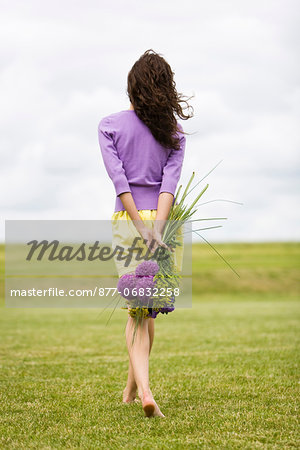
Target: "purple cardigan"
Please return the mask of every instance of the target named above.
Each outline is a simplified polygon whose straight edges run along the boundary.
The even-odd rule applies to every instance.
[[[116,193],[115,212],[125,210],[119,196],[123,192],[131,192],[138,210],[145,209],[157,209],[158,197],[161,192],[168,192],[174,195],[181,172],[185,149],[186,140],[185,135],[179,132],[180,142],[180,150],[167,150],[154,138],[149,129],[138,117],[134,110],[125,110],[105,116],[98,124],[98,137],[103,160],[108,174],[114,184]],[[177,122],[181,131],[183,131],[181,124]]]

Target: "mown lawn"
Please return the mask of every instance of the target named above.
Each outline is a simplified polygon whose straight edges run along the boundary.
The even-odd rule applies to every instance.
[[[124,335],[126,311],[116,309],[107,327],[106,323],[111,309],[100,315],[98,309],[10,309],[5,307],[2,298],[0,316],[0,448],[160,448],[184,449],[189,448],[300,448],[299,429],[299,274],[300,244],[282,244],[214,244],[240,275],[240,279],[206,244],[195,245],[193,252],[193,308],[184,310],[177,310],[167,316],[158,316],[150,364],[151,389],[166,418],[145,419],[140,404],[122,404],[122,391],[125,385],[127,373],[127,354]],[[3,247],[0,254],[3,294]]]

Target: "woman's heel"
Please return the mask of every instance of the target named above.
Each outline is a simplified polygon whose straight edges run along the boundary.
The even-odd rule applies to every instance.
[[[154,402],[148,402],[150,401],[143,403],[143,409],[146,417],[149,417],[153,415],[155,409],[155,405]]]

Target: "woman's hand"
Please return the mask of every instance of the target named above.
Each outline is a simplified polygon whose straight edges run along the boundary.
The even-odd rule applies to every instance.
[[[154,253],[156,249],[160,246],[170,251],[171,250],[162,240],[162,233],[159,231],[154,227],[152,231],[152,239],[154,240],[153,253]]]
[[[139,227],[138,231],[145,242],[146,245],[152,253],[151,249],[152,251],[151,242],[153,247],[153,244],[152,240],[153,240],[152,234],[152,230],[150,229],[145,225]]]
[[[139,229],[139,232],[144,240],[146,241],[146,244],[152,254],[153,254],[158,247],[162,247],[167,249],[170,250],[170,248],[162,241],[162,237],[161,233],[154,228],[152,229],[147,228],[149,227],[144,226],[144,227]]]

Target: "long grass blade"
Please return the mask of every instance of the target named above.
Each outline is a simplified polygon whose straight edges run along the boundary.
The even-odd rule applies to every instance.
[[[217,218],[219,217],[215,217],[213,218],[206,218],[194,219],[187,222],[190,223],[199,221],[212,220],[217,220],[228,219],[224,217]]]
[[[234,203],[238,204],[243,205],[243,203],[229,200],[225,199],[213,199],[215,200],[211,200],[197,205],[194,207],[198,207],[203,205],[209,203],[217,201],[222,201]]]
[[[179,196],[179,194],[182,188],[182,184],[181,184],[178,189],[175,195],[174,201],[174,205],[175,205],[177,200]]]
[[[187,193],[188,190],[194,178],[195,174],[195,172],[193,172],[190,178],[184,191],[181,199],[179,203],[179,207],[182,204],[186,197]]]
[[[216,165],[216,166],[209,171],[202,179],[197,182],[187,194],[187,195],[191,193],[189,192],[191,192],[204,180],[215,168],[224,160],[220,160]]]
[[[193,231],[191,232],[196,232],[198,231],[212,229],[216,228],[223,227],[222,225],[218,225],[218,226],[207,227],[194,230],[190,230],[186,232],[184,232],[184,234]]]
[[[102,315],[107,308],[111,305],[118,296],[120,294],[116,294],[116,295],[112,297],[112,298],[108,303],[102,310],[98,315],[96,318],[97,320],[100,316],[101,315]]]
[[[202,236],[196,231],[196,234],[204,240],[207,244],[211,246],[214,250],[228,266],[232,269],[235,274],[236,272],[236,274],[239,278],[240,276],[235,270],[223,257],[214,247],[212,244],[211,244]]]
[[[120,301],[122,297],[123,296],[118,296],[120,297],[117,303],[116,304],[116,305],[111,314],[109,317],[108,322],[107,320],[106,326],[107,326],[114,312]]]

